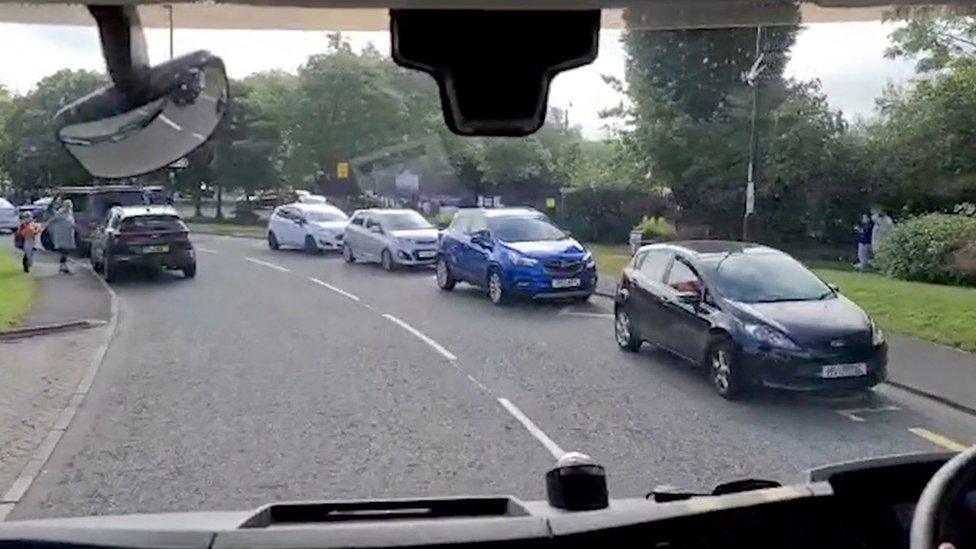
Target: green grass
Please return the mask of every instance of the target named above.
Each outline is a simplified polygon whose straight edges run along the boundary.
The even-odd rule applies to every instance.
[[[35,279],[22,271],[21,261],[19,257],[6,252],[0,252],[0,330],[10,328],[19,324],[25,317],[30,308],[35,291]]]
[[[624,245],[613,245],[590,243],[585,245],[594,254],[597,265],[598,271],[602,277],[610,277],[616,279],[619,275],[626,264],[630,261],[631,257],[628,246]]]
[[[813,269],[824,279],[838,286],[842,294],[859,304],[882,328],[911,335],[923,339],[957,347],[969,351],[976,351],[976,289],[896,280],[876,273],[862,273],[850,270],[818,268]]]
[[[196,233],[259,238],[265,238],[266,234],[266,230],[265,226],[248,225],[225,223],[203,223],[187,222],[191,231]]]

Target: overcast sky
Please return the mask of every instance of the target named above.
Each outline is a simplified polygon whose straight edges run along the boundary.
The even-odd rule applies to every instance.
[[[889,60],[882,57],[891,27],[877,22],[853,22],[810,25],[802,30],[791,53],[786,75],[801,79],[820,78],[833,108],[842,110],[848,118],[872,116],[875,99],[887,82],[901,83],[913,74],[913,63],[905,60]],[[0,54],[0,83],[21,93],[29,91],[40,78],[63,68],[104,70],[95,29],[86,27],[0,24],[0,33],[6,46]],[[323,51],[326,46],[325,33],[295,31],[199,30],[176,28],[174,46],[177,55],[200,49],[207,49],[223,57],[231,77],[242,77],[254,72],[276,68],[293,71],[312,53]],[[622,100],[600,79],[603,74],[623,77],[625,56],[617,31],[605,31],[601,34],[600,55],[593,64],[558,75],[551,89],[551,104],[570,107],[571,122],[582,126],[586,135],[592,138],[603,136],[603,123],[598,114],[600,110],[617,104]],[[168,58],[168,30],[148,29],[147,36],[151,61],[157,62]],[[371,41],[383,52],[389,52],[389,34],[380,32],[345,33],[358,48]]]

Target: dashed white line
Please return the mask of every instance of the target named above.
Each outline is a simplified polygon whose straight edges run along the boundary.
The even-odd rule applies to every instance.
[[[457,360],[456,356],[451,353],[444,347],[409,324],[390,314],[382,314],[383,317],[397,324],[417,337],[426,343],[443,356],[452,362]]]
[[[560,311],[559,316],[571,316],[588,318],[592,318],[609,319],[614,318],[614,315],[609,313],[578,312],[576,311]]]
[[[159,119],[174,129],[174,130],[181,131],[182,127],[171,120],[163,114],[160,114],[158,117]]]
[[[864,408],[841,410],[835,410],[838,414],[842,415],[855,422],[864,422],[867,420],[861,415],[868,413],[873,413],[889,411],[897,411],[901,409],[893,405],[887,405],[875,408]]]
[[[197,251],[207,253],[214,254],[218,254],[218,256],[221,252],[211,249],[197,246],[196,249]]]
[[[949,438],[920,427],[915,427],[907,429],[912,433],[933,443],[954,452],[961,452],[967,450],[967,446]]]
[[[345,297],[354,301],[360,301],[359,297],[323,281],[313,277],[309,277],[309,280]]]
[[[203,135],[197,132],[191,132],[191,135],[201,141],[205,141],[207,138]]]
[[[291,272],[290,270],[282,266],[250,257],[245,257],[244,259],[249,262],[267,267],[278,270],[284,272]]]
[[[497,401],[525,427],[528,432],[534,437],[557,459],[561,458],[565,453],[561,447],[550,438],[523,413],[520,409],[507,399],[500,397]]]
[[[483,384],[471,375],[470,374],[466,374],[467,378],[472,382],[478,386],[482,391],[487,392],[485,393],[490,392]]]

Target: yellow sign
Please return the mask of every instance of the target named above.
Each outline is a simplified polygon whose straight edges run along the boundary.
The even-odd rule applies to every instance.
[[[337,178],[342,179],[347,179],[349,176],[349,162],[338,162],[336,170]]]
[[[556,207],[556,202],[555,198],[550,197],[546,199],[546,206],[547,208],[552,209]]]

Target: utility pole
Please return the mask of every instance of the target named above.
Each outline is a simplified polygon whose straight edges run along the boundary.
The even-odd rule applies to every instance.
[[[755,55],[755,60],[749,72],[743,75],[744,80],[753,88],[753,94],[749,151],[749,158],[747,178],[745,212],[743,217],[742,232],[742,240],[748,240],[749,221],[755,210],[755,173],[757,165],[758,141],[757,125],[758,119],[759,87],[759,78],[764,68],[762,48],[762,26],[757,26],[756,32]]]
[[[172,60],[174,56],[174,34],[173,11],[173,5],[167,5],[169,25],[169,58]]]

